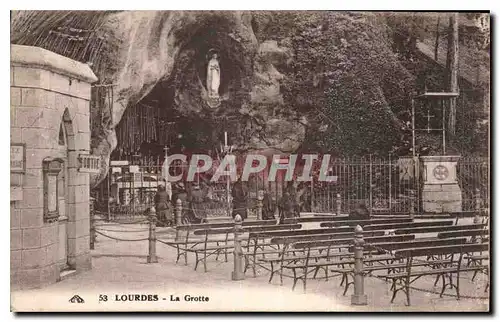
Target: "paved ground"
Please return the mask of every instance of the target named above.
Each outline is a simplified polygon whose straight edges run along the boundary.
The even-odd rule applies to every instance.
[[[279,285],[278,279],[269,284],[267,271],[260,269],[255,279],[249,275],[242,281],[231,281],[232,255],[229,256],[229,262],[210,260],[206,274],[201,266],[194,272],[194,256],[189,257],[188,267],[183,264],[175,264],[175,250],[163,244],[157,243],[159,262],[154,264],[146,264],[146,257],[148,249],[147,241],[128,242],[112,240],[99,235],[93,257],[93,269],[42,289],[36,290],[13,292],[11,298],[13,311],[40,310],[51,311],[55,310],[100,311],[104,310],[133,311],[237,311],[245,310],[258,311],[455,311],[488,311],[488,293],[484,292],[486,277],[481,275],[472,283],[470,274],[464,274],[460,282],[461,294],[465,297],[458,301],[452,296],[439,297],[440,286],[433,287],[433,277],[424,277],[413,285],[429,292],[412,290],[412,307],[405,306],[404,294],[398,294],[394,304],[390,304],[390,284],[373,277],[365,278],[365,289],[369,305],[358,307],[350,305],[351,288],[346,296],[342,296],[343,288],[339,286],[340,276],[327,280],[309,280],[307,293],[303,293],[300,283],[295,291],[291,291],[292,279],[285,278],[283,287]],[[127,232],[106,231],[110,235],[125,238],[139,238],[147,236],[146,231],[140,232],[147,226],[129,225],[125,228],[112,226],[105,227],[111,230],[127,230]],[[130,294],[143,294],[158,295],[158,301],[134,302],[115,300]],[[208,302],[185,301],[186,294],[193,297],[201,296],[208,297]],[[164,228],[159,228],[158,239],[172,238],[171,232]],[[68,301],[75,293],[84,299],[86,303],[74,304]],[[107,296],[107,301],[99,301],[99,295]],[[455,295],[454,290],[446,290],[447,294]],[[178,296],[180,301],[170,301]]]

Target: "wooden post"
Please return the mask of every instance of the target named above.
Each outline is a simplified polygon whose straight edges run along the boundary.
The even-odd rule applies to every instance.
[[[156,211],[155,207],[151,207],[150,213],[149,216],[149,253],[147,257],[147,263],[156,263],[158,262],[156,254],[156,219],[157,219],[156,215]]]
[[[182,225],[182,201],[179,199],[177,199],[175,204],[175,208],[174,210],[175,214],[176,226],[178,226]]]
[[[336,215],[339,216],[340,216],[341,212],[341,202],[342,204],[341,196],[338,192],[337,194],[336,197]]]
[[[354,272],[354,293],[351,297],[351,305],[367,305],[367,296],[364,292],[364,286],[363,253],[364,240],[363,237],[363,230],[361,226],[357,225],[355,229],[354,248],[354,257],[355,261]]]
[[[239,214],[235,216],[234,235],[234,249],[233,253],[234,263],[234,269],[232,273],[232,280],[244,280],[245,278],[243,271],[243,254],[242,250],[240,237],[242,228],[242,219]]]

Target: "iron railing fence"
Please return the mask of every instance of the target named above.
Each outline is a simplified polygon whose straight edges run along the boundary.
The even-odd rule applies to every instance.
[[[332,182],[313,182],[312,211],[317,212],[337,212],[338,194],[340,198],[340,207],[341,213],[349,213],[359,204],[363,203],[373,213],[409,213],[411,208],[417,204],[410,202],[416,199],[418,178],[415,173],[416,161],[411,158],[390,158],[385,159],[372,157],[361,157],[357,158],[331,159],[328,175],[332,176]]]
[[[422,184],[419,174],[419,159],[410,157],[389,158],[364,157],[331,159],[328,174],[331,180],[323,183],[316,178],[311,182],[304,182],[303,206],[302,211],[309,211],[327,213],[337,213],[338,194],[340,196],[340,213],[349,213],[360,203],[364,203],[372,213],[408,214],[412,211],[417,214],[421,212],[422,206],[420,199]],[[100,186],[91,193],[96,200],[96,210],[118,216],[134,217],[143,215],[147,208],[152,207],[159,183],[163,181],[162,166],[159,161],[137,166],[120,166],[110,167],[109,175]],[[468,211],[489,209],[490,201],[490,167],[488,158],[474,157],[461,157],[457,165],[457,180],[462,193],[462,211]],[[222,177],[220,182],[208,182],[204,206],[207,211],[207,217],[229,216],[232,184],[226,183],[226,177]],[[261,173],[251,175],[247,184],[249,195],[248,205],[251,213],[256,204],[258,192],[262,190],[268,191],[274,203],[281,197],[287,183],[282,181],[268,182]],[[170,175],[177,175],[187,170],[175,164],[169,169]],[[176,184],[172,184],[173,194],[177,192]]]
[[[489,158],[481,157],[469,157],[465,158],[461,158],[457,164],[457,173],[458,183],[461,189],[462,195],[462,207],[463,211],[482,211],[490,208],[490,162]]]

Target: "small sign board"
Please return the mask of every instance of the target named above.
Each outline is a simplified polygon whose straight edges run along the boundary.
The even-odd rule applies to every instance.
[[[129,165],[129,161],[125,160],[113,160],[111,161],[110,162],[110,166],[127,166]]]
[[[26,148],[25,144],[21,143],[11,143],[10,154],[10,162],[11,172],[22,173],[24,173],[26,169]]]

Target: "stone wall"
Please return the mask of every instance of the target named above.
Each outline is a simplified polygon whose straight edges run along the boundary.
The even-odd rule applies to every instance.
[[[89,105],[91,84],[97,80],[90,68],[86,65],[37,47],[11,45],[11,143],[25,143],[25,173],[11,173],[11,284],[13,288],[33,288],[56,282],[60,277],[62,264],[59,253],[67,245],[67,267],[76,272],[92,268],[89,246],[89,175],[78,171],[78,163],[77,158],[79,154],[88,154],[90,150]],[[64,161],[64,183],[59,190],[59,220],[49,223],[44,220],[44,181],[43,160],[48,158],[59,158]],[[61,145],[59,141],[61,123],[66,134],[65,143]]]

